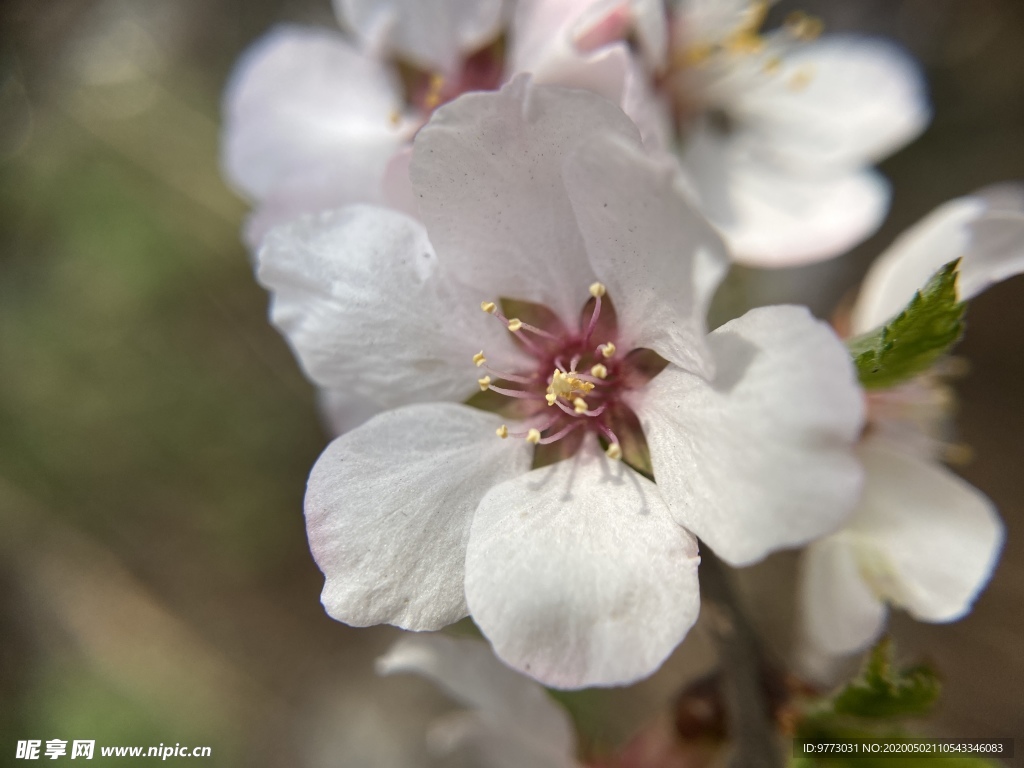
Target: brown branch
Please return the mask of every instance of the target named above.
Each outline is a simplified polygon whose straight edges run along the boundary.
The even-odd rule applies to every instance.
[[[732,744],[729,765],[733,768],[782,768],[783,762],[779,741],[771,713],[771,706],[764,683],[764,669],[758,640],[743,612],[730,582],[726,567],[713,553],[704,548],[700,572],[705,609],[710,609],[712,631],[717,641],[720,664],[721,693],[724,699],[728,733]]]

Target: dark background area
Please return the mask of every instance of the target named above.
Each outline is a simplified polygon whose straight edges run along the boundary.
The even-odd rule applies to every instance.
[[[7,0],[0,9],[0,765],[12,761],[16,739],[87,738],[106,745],[209,744],[217,766],[401,766],[419,754],[426,722],[450,705],[421,680],[377,680],[371,662],[396,635],[392,629],[354,630],[329,620],[319,607],[320,576],[307,551],[300,504],[307,472],[326,441],[307,385],[284,343],[266,321],[266,300],[237,236],[245,209],[218,177],[219,94],[238,53],[276,21],[335,24],[326,0]],[[1024,4],[1017,0],[824,0],[781,4],[821,15],[828,30],[856,30],[888,36],[908,46],[926,67],[937,114],[927,134],[881,167],[895,184],[891,217],[876,236],[839,262],[769,276],[772,299],[791,297],[815,280],[825,286],[811,301],[820,312],[836,303],[894,236],[940,203],[995,181],[1024,178]],[[957,471],[995,500],[1007,522],[1007,547],[991,584],[968,619],[951,626],[918,625],[902,616],[892,623],[903,657],[933,659],[948,683],[942,710],[930,728],[960,738],[1024,736],[1024,404],[1024,278],[995,287],[971,304],[967,337],[959,349],[972,371],[960,383],[959,438],[973,448],[974,460]],[[569,698],[587,737],[613,744],[658,710],[687,677],[713,663],[707,632],[699,625],[660,674],[629,691],[598,691]],[[780,555],[741,576],[756,620],[779,653],[785,653],[792,628],[792,556]]]

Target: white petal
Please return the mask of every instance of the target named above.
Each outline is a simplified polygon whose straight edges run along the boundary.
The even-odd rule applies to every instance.
[[[694,538],[673,522],[657,487],[628,467],[605,458],[593,440],[573,459],[538,469],[493,488],[482,501],[473,524],[467,555],[466,595],[473,617],[501,659],[550,686],[562,688],[626,684],[651,674],[683,638],[696,619],[699,608],[697,547]]]
[[[567,188],[593,270],[609,290],[626,348],[647,347],[683,368],[705,375],[711,374],[704,342],[706,334],[705,318],[713,294],[728,267],[728,257],[720,237],[674,186],[677,167],[646,157],[637,143],[600,135],[583,143],[569,158],[565,172]]]
[[[459,639],[436,634],[403,636],[376,664],[379,674],[411,672],[431,679],[462,704],[475,710],[485,719],[504,728],[523,740],[564,756],[571,755],[575,747],[574,730],[565,710],[555,703],[537,682],[517,673],[499,661],[486,643],[468,638]]]
[[[575,323],[593,277],[563,182],[562,165],[569,152],[583,140],[598,133],[637,138],[636,128],[617,106],[591,93],[533,85],[522,76],[497,93],[470,93],[437,110],[431,122],[416,136],[411,173],[423,217],[437,251],[460,278],[474,285],[488,288],[494,295],[542,303],[559,313],[566,323]]]
[[[873,233],[888,211],[889,189],[884,179],[873,171],[857,171],[818,178],[805,177],[785,172],[743,152],[733,141],[715,135],[705,127],[697,130],[688,143],[684,161],[701,209],[722,232],[734,253],[735,261],[755,267],[789,267],[827,259],[846,251]]]
[[[486,719],[475,713],[462,711],[449,714],[432,723],[428,735],[428,744],[432,753],[456,758],[453,765],[471,765],[477,768],[580,768],[570,754],[555,751],[533,740],[531,735],[512,730],[502,723]]]
[[[338,436],[364,423],[384,409],[375,402],[340,390],[319,388],[317,392],[317,404],[322,418],[331,436]]]
[[[371,48],[382,54],[392,54],[428,70],[450,73],[455,71],[463,55],[480,49],[498,37],[502,23],[502,0],[333,0],[340,21],[351,28]]]
[[[973,602],[992,574],[1003,544],[1004,527],[991,502],[981,492],[941,466],[890,448],[882,440],[868,440],[860,451],[866,471],[863,501],[849,524],[849,530],[857,535],[862,547],[861,557],[877,592],[918,619],[935,622],[953,621],[968,613]]]
[[[852,654],[868,647],[881,635],[887,612],[883,601],[873,593],[863,577],[856,559],[853,543],[843,532],[812,543],[804,552],[801,565],[800,600],[803,638],[814,652],[828,656]]]
[[[224,104],[223,164],[226,176],[246,194],[258,200],[271,193],[276,185],[298,171],[309,173],[323,167],[353,164],[362,179],[367,168],[378,168],[382,172],[390,156],[405,139],[392,117],[401,110],[400,90],[391,72],[354,49],[338,34],[312,28],[282,26],[267,35],[246,52],[238,64],[226,92]]]
[[[433,249],[421,224],[395,211],[356,206],[303,219],[270,232],[259,255],[259,281],[273,292],[271,318],[292,344],[308,375],[320,386],[342,389],[386,407],[435,400],[463,400],[477,391],[477,372],[470,359],[482,348],[508,362],[520,359],[502,326],[479,310],[480,297],[441,275]]]
[[[481,498],[492,486],[527,471],[533,454],[525,441],[502,441],[493,434],[502,419],[466,406],[451,404],[421,404],[386,412],[332,442],[317,461],[310,475],[305,504],[307,531],[312,553],[326,580],[321,600],[330,616],[356,627],[387,623],[418,630],[438,629],[467,615],[463,589],[465,548],[473,515]]]
[[[1024,271],[1024,187],[1012,183],[984,188],[974,194],[945,203],[905,232],[876,260],[864,281],[852,317],[853,333],[861,333],[874,329],[902,310],[940,267],[957,258],[962,258],[957,289],[962,300],[970,299],[993,284]]]
[[[856,503],[862,474],[851,448],[863,424],[863,401],[847,351],[827,325],[812,318],[804,308],[777,306],[755,309],[715,330],[707,339],[716,364],[716,375],[712,383],[671,365],[635,396],[634,405],[649,445],[656,482],[677,521],[688,528],[731,565],[744,565],[757,561],[773,550],[801,544],[835,529]]]
[[[742,93],[729,108],[730,115],[740,123],[739,137],[761,160],[804,171],[816,177],[845,169],[852,170],[885,157],[915,138],[923,131],[931,116],[922,72],[912,58],[892,44],[876,39],[831,35],[805,45],[798,45],[785,55],[779,68],[758,78],[756,87]]]

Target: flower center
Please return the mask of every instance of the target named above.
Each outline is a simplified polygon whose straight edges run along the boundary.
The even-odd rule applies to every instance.
[[[496,431],[499,437],[524,439],[537,446],[559,446],[552,459],[564,458],[573,453],[587,432],[596,434],[605,447],[606,454],[613,459],[625,458],[647,472],[646,445],[636,417],[623,401],[622,394],[646,383],[665,364],[651,366],[653,352],[636,349],[624,355],[614,343],[618,335],[614,311],[603,284],[595,283],[588,289],[591,297],[585,304],[577,328],[568,328],[550,312],[541,307],[537,324],[528,323],[517,317],[507,317],[495,302],[484,301],[480,309],[502,322],[533,362],[524,370],[507,371],[491,366],[483,350],[473,357],[474,363],[486,373],[477,380],[481,390],[512,399],[513,409],[494,404],[494,410],[507,411],[521,421],[522,428],[512,432],[505,424]]]
[[[424,122],[429,119],[435,109],[467,92],[496,90],[501,85],[504,68],[504,39],[499,39],[463,59],[458,70],[449,76],[436,72],[431,72],[400,62],[398,67],[404,86],[407,103]]]
[[[821,20],[800,11],[790,13],[780,28],[765,32],[762,28],[771,4],[765,0],[752,0],[731,31],[717,39],[694,39],[683,16],[677,17],[670,26],[670,53],[668,71],[664,73],[662,84],[672,105],[677,125],[683,130],[696,115],[712,110],[723,114],[739,83],[748,82],[752,79],[780,76],[791,90],[802,90],[812,81],[815,72],[807,66],[784,66],[785,53],[800,43],[815,40],[822,32]],[[731,126],[735,117],[728,114],[726,124]]]

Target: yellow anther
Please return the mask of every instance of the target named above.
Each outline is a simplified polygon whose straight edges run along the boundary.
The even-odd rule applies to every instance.
[[[602,364],[598,363],[593,366],[590,370],[591,375],[595,376],[596,378],[603,379],[607,377],[608,372],[606,366]]]
[[[814,76],[813,70],[808,67],[800,69],[791,76],[788,82],[788,86],[791,90],[798,91],[805,89],[810,83]]]
[[[593,383],[584,381],[568,373],[555,369],[545,397],[549,405],[553,405],[559,396],[567,400],[580,395],[585,395],[595,388]]]
[[[522,328],[523,324],[521,320],[517,318],[511,318],[508,322],[508,330],[512,332],[517,332]]]
[[[508,436],[508,429],[506,425],[502,424],[499,428],[496,429],[496,435],[500,438],[505,440]]]
[[[603,297],[606,293],[606,289],[605,285],[600,282],[596,282],[590,285],[589,290],[590,295],[594,297]]]
[[[606,455],[610,458],[614,460],[618,460],[622,458],[622,449],[618,443],[611,443],[605,451]]]
[[[477,380],[480,387],[481,391],[487,391],[490,385],[492,380],[490,376],[485,375],[485,376]]]
[[[494,302],[484,301],[480,305],[483,311],[489,314],[493,314],[496,310],[496,306]]]
[[[528,432],[526,437],[526,441],[535,445],[539,443],[541,439],[541,432],[535,428],[531,428]]]
[[[823,30],[824,25],[821,19],[807,14],[801,11],[793,11],[787,18],[785,23],[791,34],[796,38],[807,41],[813,40],[820,36]]]
[[[442,97],[442,93],[445,83],[445,79],[443,75],[439,74],[435,74],[431,76],[424,99],[424,105],[429,111],[435,108],[441,103]]]
[[[616,347],[613,342],[608,342],[608,343],[601,345],[600,348],[602,356],[606,358],[611,358],[616,352]]]
[[[482,350],[480,352],[474,355],[472,359],[476,367],[480,367],[486,362],[486,358]]]
[[[586,412],[588,408],[586,401],[579,397],[578,397],[573,400],[574,411],[578,414],[581,414]]]

